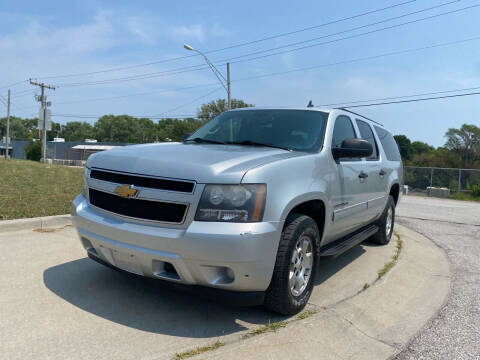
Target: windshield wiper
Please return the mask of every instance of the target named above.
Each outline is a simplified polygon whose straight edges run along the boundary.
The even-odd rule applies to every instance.
[[[214,140],[212,140],[196,137],[197,138],[189,139],[184,140],[184,142],[191,141],[198,143],[202,143],[219,144],[225,144],[225,142],[218,141]]]
[[[288,151],[293,151],[290,149],[285,147],[279,146],[269,143],[263,143],[250,140],[242,140],[244,141],[234,142],[228,142],[225,144],[239,145],[258,146],[262,146],[267,147],[276,148]]]

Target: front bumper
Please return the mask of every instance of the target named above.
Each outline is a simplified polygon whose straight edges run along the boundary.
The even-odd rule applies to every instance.
[[[84,247],[89,254],[112,266],[140,275],[190,285],[199,285],[234,291],[265,291],[269,285],[275,262],[282,226],[281,222],[241,223],[230,223],[192,222],[185,228],[161,227],[156,224],[140,224],[92,209],[83,195],[79,195],[73,202],[72,219]]]

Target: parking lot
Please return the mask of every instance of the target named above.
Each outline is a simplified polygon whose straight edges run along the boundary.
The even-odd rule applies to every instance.
[[[262,357],[287,358],[290,350],[302,349],[298,358],[308,358],[309,351],[322,351],[334,360],[352,356],[366,359],[385,358],[398,351],[438,309],[444,301],[450,284],[448,265],[443,265],[443,252],[426,239],[416,238],[415,233],[401,230],[405,245],[398,264],[385,280],[377,281],[377,271],[391,259],[396,247],[393,240],[386,248],[363,243],[336,259],[326,259],[321,265],[309,307],[319,313],[301,323],[294,317],[282,317],[267,311],[262,307],[233,307],[176,290],[158,281],[145,281],[104,267],[86,258],[72,226],[41,231],[23,230],[0,234],[0,285],[2,289],[0,299],[0,335],[2,339],[0,351],[4,359],[66,359],[172,359],[176,353],[213,343],[218,340],[227,343],[225,347],[203,358],[256,358],[262,348]],[[405,198],[398,211],[400,222],[408,222],[406,216],[423,218],[426,214],[413,212],[419,205],[428,213],[431,199]],[[294,321],[279,332],[260,336],[245,345],[242,336],[253,329],[277,321]],[[437,346],[427,341],[431,329],[427,328],[399,358],[416,358],[420,346]],[[473,312],[478,288],[462,295],[465,311]],[[477,336],[471,329],[448,324],[448,330],[467,332],[467,336]],[[478,325],[478,313],[470,316],[469,320]],[[468,203],[453,202],[452,206],[463,206]],[[302,342],[308,339],[310,347],[303,347]],[[456,284],[449,303],[455,298]],[[473,214],[464,221],[475,221]],[[366,283],[371,284],[370,288],[363,290]]]

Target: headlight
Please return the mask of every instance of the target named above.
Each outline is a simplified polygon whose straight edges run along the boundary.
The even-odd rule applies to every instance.
[[[262,221],[266,196],[266,184],[247,184],[245,185],[206,185],[200,200],[195,217],[195,221],[230,222],[257,222]]]

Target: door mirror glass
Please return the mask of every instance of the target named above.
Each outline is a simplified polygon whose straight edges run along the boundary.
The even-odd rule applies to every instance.
[[[358,158],[369,157],[373,152],[373,148],[369,142],[362,139],[358,139],[352,138],[343,140],[341,147],[336,147],[332,148],[332,152],[334,159],[347,158]]]

